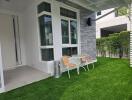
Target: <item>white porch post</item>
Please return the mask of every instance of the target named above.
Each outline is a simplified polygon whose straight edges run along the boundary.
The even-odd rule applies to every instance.
[[[132,67],[132,4],[131,2],[130,9],[130,67]]]
[[[130,11],[130,67],[132,67],[132,2],[129,7]]]
[[[0,89],[0,93],[4,92],[5,90],[4,79],[3,70],[2,57],[1,46],[1,42],[0,44],[0,80],[1,84],[0,82],[1,86]]]

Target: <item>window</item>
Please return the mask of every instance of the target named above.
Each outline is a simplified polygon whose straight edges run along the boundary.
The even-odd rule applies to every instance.
[[[39,17],[39,22],[40,32],[41,46],[53,45],[53,40],[52,27],[52,20],[51,16],[47,15],[43,15]]]
[[[70,23],[70,27],[71,37],[71,44],[77,44],[77,22],[76,21],[72,21],[71,19]]]
[[[38,13],[40,13],[44,11],[49,12],[51,12],[51,5],[49,3],[43,2],[42,3],[38,5]]]
[[[63,20],[62,18],[61,22],[62,32],[62,43],[64,44],[68,44],[69,42],[69,23],[70,25],[70,30],[71,40],[71,44],[77,44],[77,22],[73,20],[70,20],[70,24],[68,20]]]
[[[61,22],[62,38],[62,42],[63,46],[62,49],[62,54],[63,56],[66,55],[70,56],[75,55],[79,54],[78,53],[78,39],[77,24],[77,13],[63,8],[60,8]]]
[[[39,18],[38,16],[40,35],[40,46],[41,60],[44,61],[50,61],[54,60],[54,54],[53,43],[53,39],[52,24],[52,18],[50,13],[48,14],[47,14],[43,11],[51,12],[51,5],[49,3],[43,2],[39,5],[38,4],[38,8]],[[43,12],[43,16],[42,14]]]
[[[53,48],[49,48],[47,49],[41,49],[41,59],[44,61],[49,61],[54,60]]]
[[[72,11],[61,7],[60,10],[60,15],[63,16],[75,19],[77,19],[77,15],[76,12],[74,12]]]
[[[61,20],[61,24],[62,32],[62,43],[64,44],[68,44],[69,42],[69,24],[67,20]]]
[[[77,36],[78,38],[77,33],[77,21],[70,19],[62,19],[61,22],[62,38],[62,44],[77,44],[77,39],[78,41]]]
[[[101,11],[99,11],[98,13],[97,11],[97,16],[101,15]]]
[[[77,48],[78,47],[66,47],[68,48],[63,48],[62,50],[63,56],[67,55],[68,56],[77,55],[78,52],[76,51],[78,51]]]

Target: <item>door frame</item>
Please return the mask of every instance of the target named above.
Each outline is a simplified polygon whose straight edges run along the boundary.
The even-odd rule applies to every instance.
[[[2,57],[1,53],[2,55],[1,48],[1,42],[0,44],[0,80],[1,82],[0,93],[4,92],[5,90],[4,77],[4,73],[2,72],[4,72],[3,68]]]
[[[15,15],[10,16],[12,17],[13,31],[14,39],[15,45],[14,43],[15,47],[15,54],[16,62],[16,66],[21,66],[22,65],[22,61],[21,50],[21,43],[20,36],[20,32],[19,27],[20,29],[19,24],[20,24],[19,21],[19,16]]]
[[[22,31],[21,26],[21,17],[20,13],[18,13],[10,11],[4,10],[0,10],[0,14],[8,15],[11,16],[12,26],[11,25],[13,32],[14,42],[15,50],[15,55],[16,65],[12,68],[10,68],[4,69],[4,66],[3,69],[4,70],[11,70],[15,68],[20,67],[25,65],[25,62],[23,62],[23,58],[22,53],[23,55],[22,51],[23,53],[23,47],[21,43],[22,42],[24,41],[21,41],[21,29]],[[18,61],[17,63],[16,56],[16,52],[18,56]],[[16,46],[15,45],[17,45],[17,53],[16,50]],[[15,40],[15,36],[16,34],[16,38]],[[16,22],[13,22],[14,21]]]

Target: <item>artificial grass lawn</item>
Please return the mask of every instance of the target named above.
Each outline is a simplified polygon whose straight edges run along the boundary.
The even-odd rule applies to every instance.
[[[26,86],[0,95],[0,100],[132,100],[132,68],[129,68],[129,61],[124,59],[118,59],[102,58],[98,58],[98,61],[95,66],[96,66],[94,70],[92,70],[92,66],[91,65],[91,70],[86,72],[82,69],[79,76],[76,74],[76,70],[72,71],[71,74],[71,79],[69,80],[67,76],[67,73],[64,73],[61,78],[57,79],[53,78],[49,78],[45,80],[31,84]]]

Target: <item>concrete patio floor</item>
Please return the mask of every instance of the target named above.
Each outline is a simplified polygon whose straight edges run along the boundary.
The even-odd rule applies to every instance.
[[[15,89],[21,87],[25,85],[31,84],[31,83],[39,81],[47,78],[51,76],[50,75],[46,73],[40,71],[31,67],[25,66],[21,67],[18,67],[18,68],[6,71],[4,71],[5,85],[5,90],[7,91],[11,91],[9,90]]]

